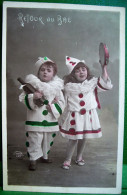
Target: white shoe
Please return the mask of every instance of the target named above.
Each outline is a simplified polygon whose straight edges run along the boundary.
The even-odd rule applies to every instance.
[[[77,165],[82,166],[85,164],[84,160],[83,159],[81,160],[77,160],[75,161]]]
[[[63,169],[69,170],[70,166],[71,166],[69,161],[65,161],[62,166]]]

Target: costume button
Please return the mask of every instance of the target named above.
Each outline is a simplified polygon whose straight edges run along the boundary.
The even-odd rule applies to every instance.
[[[75,113],[73,111],[71,114],[72,117],[75,117]]]
[[[74,128],[70,128],[69,131],[71,134],[75,134],[75,129]]]
[[[50,150],[46,153],[49,154]]]
[[[85,104],[85,102],[84,101],[80,101],[80,106],[84,106]]]
[[[47,115],[48,114],[48,110],[44,110],[42,113],[43,115]]]
[[[42,122],[42,126],[43,125],[47,126],[48,124],[49,123],[45,120],[43,120]]]
[[[83,94],[81,92],[79,95],[79,98],[82,98],[83,96]]]
[[[28,131],[27,133],[26,131],[26,136],[29,137]]]
[[[51,147],[53,144],[53,140],[50,144]]]
[[[81,109],[80,112],[81,115],[84,115],[86,113],[86,109]]]
[[[75,120],[71,120],[70,123],[71,125],[75,125]]]
[[[26,147],[29,147],[29,142],[27,140],[26,145]]]
[[[53,132],[52,137],[55,137],[56,135],[56,133],[54,133]]]
[[[44,103],[46,105],[48,105],[49,101],[48,100],[44,100],[43,104]]]

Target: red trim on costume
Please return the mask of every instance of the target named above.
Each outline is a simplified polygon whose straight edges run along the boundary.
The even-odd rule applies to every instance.
[[[77,131],[79,132],[74,131],[74,128],[72,131],[72,129],[69,131],[67,131],[63,129],[60,127],[60,131],[65,134],[72,135],[86,134],[91,134],[100,133],[101,132],[101,128],[100,128],[96,130],[89,130]]]
[[[96,101],[98,105],[99,110],[101,107],[98,97],[97,86],[95,89],[95,95]]]
[[[97,85],[104,90],[108,90],[108,89],[103,87],[100,83],[100,79],[98,79]]]

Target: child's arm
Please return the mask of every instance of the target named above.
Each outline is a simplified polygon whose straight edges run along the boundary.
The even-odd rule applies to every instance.
[[[19,101],[26,105],[26,107],[30,110],[36,110],[37,108],[37,104],[36,106],[33,100],[33,94],[27,94],[24,92],[22,92],[19,97]]]
[[[104,91],[112,89],[113,86],[109,77],[107,70],[107,65],[101,66],[102,68],[102,76],[98,78],[97,86],[98,92]]]
[[[103,65],[105,66],[102,66],[102,77],[104,81],[107,81],[109,76],[108,75],[107,69],[107,65]]]
[[[48,104],[46,107],[49,112],[53,114],[56,119],[58,119],[63,112],[65,107],[65,102],[64,98],[63,93],[61,90],[58,94],[58,96],[51,102],[53,103]]]

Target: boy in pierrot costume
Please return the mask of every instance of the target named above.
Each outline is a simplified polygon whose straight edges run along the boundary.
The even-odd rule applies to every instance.
[[[98,78],[93,77],[90,73],[89,69],[85,63],[85,61],[81,61],[75,58],[67,56],[66,59],[66,64],[69,70],[70,74],[64,77],[65,85],[64,90],[66,105],[67,103],[66,112],[62,116],[60,122],[61,125],[60,130],[62,136],[69,139],[67,147],[66,158],[64,162],[62,167],[65,169],[69,169],[71,165],[71,160],[76,146],[77,144],[77,152],[76,161],[75,161],[77,165],[81,166],[85,164],[85,162],[82,156],[85,146],[86,138],[100,138],[102,135],[101,128],[96,108],[100,108],[100,104],[98,98],[98,92],[106,91],[112,89],[111,81],[108,75],[107,69],[107,65],[102,66],[102,76]]]
[[[50,150],[50,148],[53,144],[53,140],[56,135],[56,132],[59,131],[58,119],[62,113],[64,109],[64,105],[65,103],[63,94],[62,89],[63,91],[63,80],[61,79],[56,75],[57,71],[57,67],[55,63],[47,57],[42,58],[40,57],[36,63],[35,62],[35,66],[37,71],[37,76],[36,76],[32,74],[26,76],[25,81],[26,83],[30,83],[37,91],[33,94],[27,94],[23,91],[19,97],[20,102],[22,102],[26,105],[27,109],[27,119],[25,123],[26,131],[26,135],[27,139],[26,143],[28,155],[30,160],[29,169],[30,170],[35,170],[36,168],[36,162],[39,158],[42,163],[49,163],[52,161],[48,159],[48,154]],[[44,103],[45,104],[41,105],[39,99],[43,96],[45,99]]]

